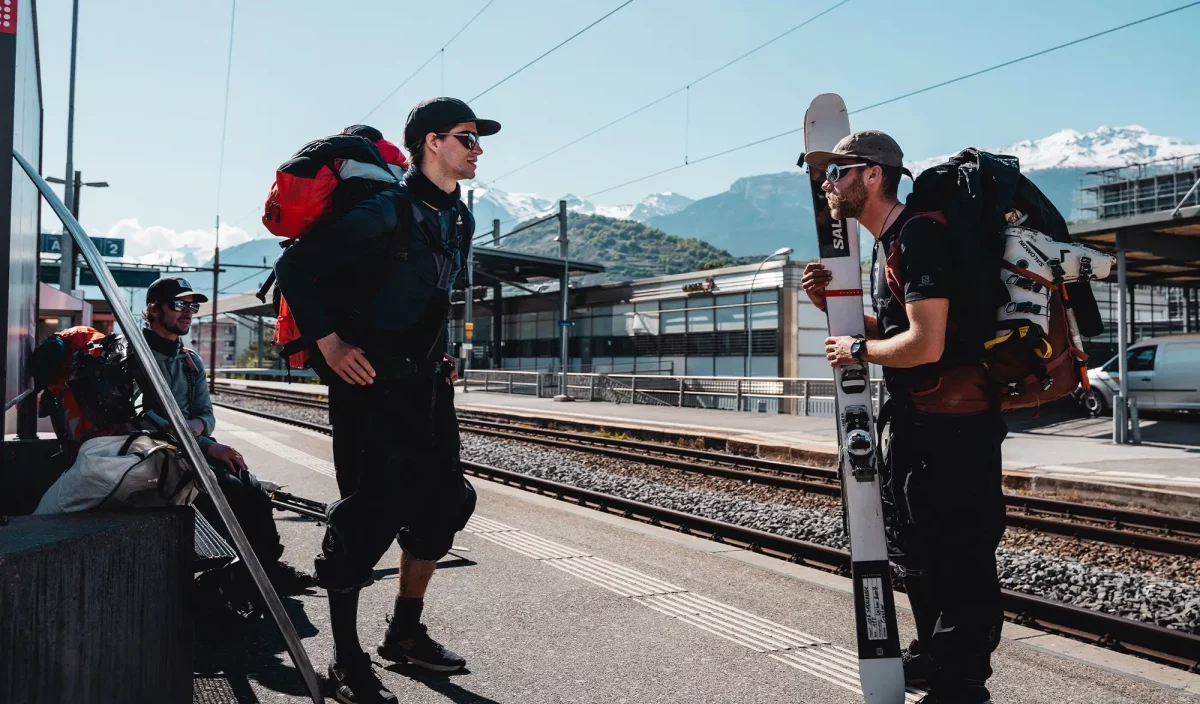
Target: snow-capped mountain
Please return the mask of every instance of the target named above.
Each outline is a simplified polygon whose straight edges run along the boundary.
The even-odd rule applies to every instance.
[[[1016,156],[1020,161],[1022,172],[1028,172],[1055,169],[1095,169],[1121,166],[1160,159],[1200,154],[1200,145],[1187,143],[1177,138],[1156,135],[1138,124],[1122,127],[1102,126],[1091,132],[1082,132],[1072,129],[1064,129],[1037,140],[1025,140],[1006,147],[984,148],[989,152]],[[914,173],[946,160],[951,154],[908,163]]]
[[[475,218],[481,228],[493,219],[498,219],[504,222],[512,220],[520,222],[552,213],[560,199],[568,200],[568,209],[577,213],[643,221],[655,216],[671,214],[685,208],[694,201],[678,193],[668,192],[651,194],[638,203],[615,205],[598,205],[569,193],[553,199],[546,198],[530,193],[510,193],[474,180],[464,186],[464,191],[475,189]]]

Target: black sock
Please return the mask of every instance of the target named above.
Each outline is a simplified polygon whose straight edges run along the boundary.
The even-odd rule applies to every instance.
[[[424,603],[422,598],[408,598],[397,596],[395,600],[393,616],[389,628],[389,635],[394,638],[403,640],[412,635],[417,629],[419,625]]]
[[[328,591],[331,633],[334,641],[334,661],[341,664],[363,653],[358,637],[357,620],[359,589],[349,591]]]

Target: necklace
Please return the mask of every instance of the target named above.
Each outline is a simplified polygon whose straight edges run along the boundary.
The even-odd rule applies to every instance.
[[[902,204],[898,202],[893,205],[883,222],[881,229],[880,238],[887,231],[889,224],[889,220],[896,208]]]

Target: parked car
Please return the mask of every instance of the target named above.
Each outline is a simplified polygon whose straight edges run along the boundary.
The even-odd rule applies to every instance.
[[[1200,334],[1182,334],[1140,340],[1129,347],[1127,357],[1128,393],[1131,398],[1136,398],[1139,409],[1182,411],[1200,410]],[[1115,356],[1102,366],[1088,370],[1091,391],[1078,391],[1078,399],[1082,408],[1093,416],[1112,410],[1114,394],[1119,391],[1119,359]]]

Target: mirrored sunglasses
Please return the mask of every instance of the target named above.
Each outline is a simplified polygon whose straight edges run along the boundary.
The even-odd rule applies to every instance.
[[[193,314],[198,313],[201,304],[197,302],[194,302],[181,299],[174,299],[168,302],[168,306],[174,311],[181,312],[189,308]]]
[[[864,163],[849,164],[849,165],[831,163],[826,167],[825,174],[825,179],[834,184],[849,170],[854,168],[870,166],[872,164]]]

